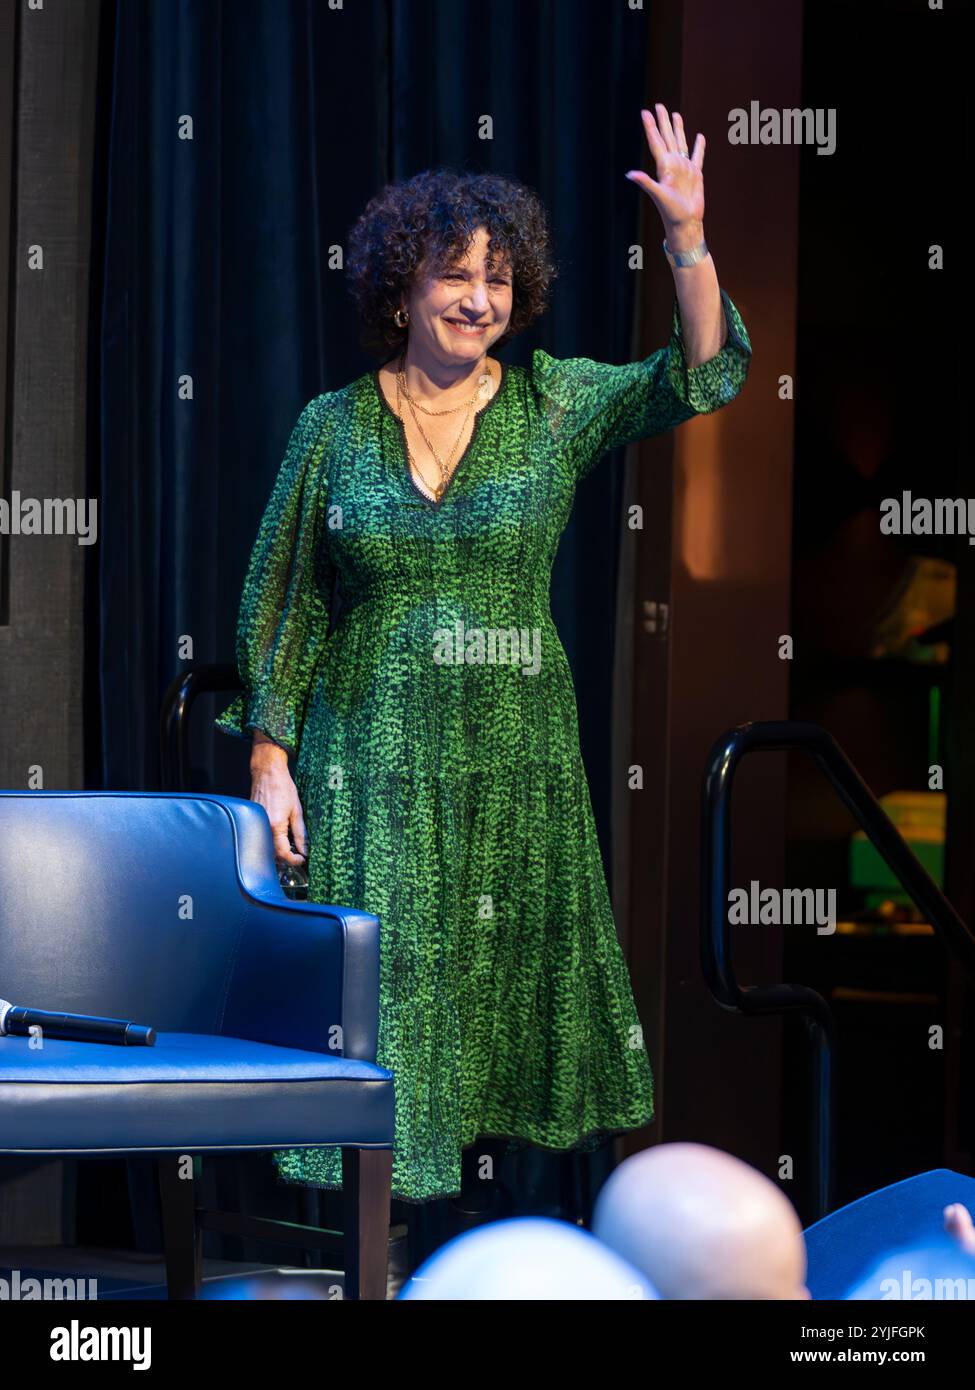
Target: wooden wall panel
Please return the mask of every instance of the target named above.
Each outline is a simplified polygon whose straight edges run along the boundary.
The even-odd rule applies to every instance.
[[[619,793],[616,827],[628,825],[625,884],[618,856],[614,894],[625,905],[623,932],[657,1083],[657,1120],[652,1127],[622,1140],[625,1153],[656,1141],[695,1140],[727,1149],[774,1176],[780,1148],[781,1024],[773,1020],[745,1020],[718,1009],[703,984],[699,961],[699,798],[705,758],[715,737],[747,719],[787,718],[788,670],[778,656],[778,635],[788,631],[792,489],[793,412],[778,396],[779,374],[795,372],[799,150],[791,146],[732,147],[727,140],[730,110],[756,99],[779,109],[800,105],[802,0],[756,0],[748,6],[729,6],[721,0],[685,0],[653,7],[646,99],[681,111],[691,143],[698,129],[707,135],[705,230],[721,284],[741,310],[755,352],[745,392],[730,407],[630,450],[626,501],[642,503],[645,529],[627,542],[624,563],[632,598],[632,739],[628,756],[618,749],[617,782],[623,786],[626,762],[643,765],[645,790]],[[748,760],[737,777],[734,882],[782,885],[784,862],[785,759],[779,754]],[[672,274],[660,248],[659,216],[647,201],[641,238],[645,251],[642,356],[667,341],[674,292]],[[774,931],[743,932],[736,962],[745,983],[781,979],[782,941]]]
[[[90,206],[96,97],[99,0],[49,0],[36,10],[19,0],[0,0],[0,306],[4,314],[0,400],[3,491],[39,500],[86,497],[86,419]],[[10,536],[0,547],[0,787],[25,788],[30,767],[40,765],[46,790],[83,786],[82,704],[85,548],[66,535]],[[41,1163],[0,1159],[0,1244],[44,1244],[69,1239],[72,1231],[71,1163]],[[24,872],[44,876],[46,850],[38,844],[36,862],[25,864]],[[28,247],[43,247],[43,269],[28,268]]]

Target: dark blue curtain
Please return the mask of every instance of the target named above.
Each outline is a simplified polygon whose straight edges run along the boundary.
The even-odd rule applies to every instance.
[[[334,254],[365,202],[384,184],[438,164],[503,173],[535,187],[551,212],[561,273],[551,310],[530,334],[504,351],[508,361],[527,365],[532,348],[619,362],[629,359],[637,283],[626,257],[638,234],[640,193],[623,175],[647,157],[638,109],[654,95],[644,92],[646,15],[599,0],[348,0],[341,9],[315,0],[117,0],[105,10],[102,138],[95,186],[104,194],[93,228],[92,382],[94,490],[101,499],[102,528],[92,640],[98,642],[86,707],[96,722],[91,784],[121,790],[159,787],[158,720],[161,698],[174,675],[192,665],[233,660],[235,619],[247,557],[292,425],[308,398],[341,386],[375,364],[358,349],[354,317]],[[622,469],[609,459],[585,481],[557,560],[552,608],[575,674],[585,757],[604,854],[608,854],[612,651]],[[224,699],[202,701],[195,716],[194,775],[197,786],[246,796],[245,746],[213,732],[210,719]],[[520,1188],[552,1194],[552,1165],[531,1154],[518,1158]],[[477,138],[483,115],[493,120],[493,140]]]

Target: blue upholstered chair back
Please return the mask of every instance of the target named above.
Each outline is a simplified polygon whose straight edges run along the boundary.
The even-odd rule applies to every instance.
[[[0,998],[32,1007],[126,1018],[168,1032],[221,1034],[320,1050],[328,1049],[327,1025],[343,1023],[345,1056],[374,1058],[377,984],[370,931],[377,919],[287,899],[278,883],[269,823],[263,808],[239,798],[192,794],[0,792]],[[345,952],[347,935],[368,946],[361,969],[355,951]]]

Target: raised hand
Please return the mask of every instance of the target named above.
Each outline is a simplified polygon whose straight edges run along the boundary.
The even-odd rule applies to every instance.
[[[702,170],[705,150],[705,137],[700,133],[696,136],[693,151],[688,154],[688,144],[681,115],[675,111],[672,120],[663,103],[655,103],[657,118],[648,109],[641,112],[647,141],[656,165],[656,180],[640,170],[629,170],[625,176],[640,186],[653,200],[660,214],[671,250],[685,249],[700,240],[703,234],[704,198]]]

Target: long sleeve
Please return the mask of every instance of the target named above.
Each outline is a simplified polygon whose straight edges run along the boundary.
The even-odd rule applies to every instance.
[[[697,414],[711,413],[735,399],[746,379],[753,349],[738,310],[724,289],[720,291],[728,333],[723,347],[710,360],[689,368],[687,364],[678,301],[674,304],[669,344],[640,361],[617,366],[583,357],[557,360],[539,348],[534,352],[531,371],[537,400],[551,436],[579,480],[610,450],[671,429]]]
[[[252,551],[243,588],[236,633],[237,666],[244,692],[214,721],[220,730],[248,739],[257,728],[291,753],[298,752],[307,700],[317,660],[327,636],[330,583],[326,520],[327,493],[326,456],[330,394],[323,394],[306,404],[295,425]]]

